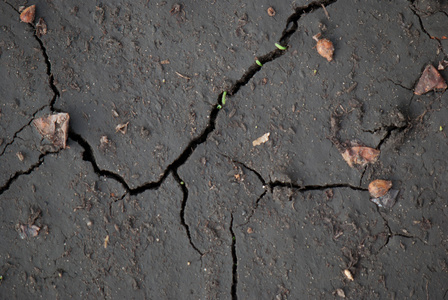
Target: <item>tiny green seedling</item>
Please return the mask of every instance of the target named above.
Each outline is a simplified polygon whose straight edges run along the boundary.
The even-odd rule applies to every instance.
[[[221,109],[223,107],[221,105],[217,105],[217,109]]]
[[[439,131],[443,131],[443,127],[441,125],[439,128]]]
[[[257,59],[256,61],[257,65],[259,65],[261,68],[263,66],[261,62]]]
[[[286,50],[288,48],[286,47],[285,47],[279,44],[280,43],[275,43],[275,45],[278,49],[282,50]]]
[[[222,104],[225,105],[226,100],[226,96],[227,92],[225,91],[224,90],[222,97]]]
[[[179,183],[182,185],[186,184],[182,181]]]

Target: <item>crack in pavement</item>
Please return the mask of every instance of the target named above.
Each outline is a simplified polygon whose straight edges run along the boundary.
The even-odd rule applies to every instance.
[[[181,204],[180,217],[181,223],[185,230],[190,243],[190,244],[193,248],[200,256],[202,262],[202,256],[205,254],[199,250],[197,246],[193,243],[192,239],[189,225],[186,223],[185,218],[185,209],[187,204],[188,196],[188,190],[185,183],[180,177],[177,172],[178,171],[173,171],[173,176],[178,183],[183,193],[183,199]]]
[[[208,137],[216,128],[216,119],[220,109],[218,108],[222,103],[222,98],[224,91],[218,95],[217,105],[215,104],[209,115],[209,123],[202,133],[191,141],[179,156],[167,167],[158,181],[146,183],[133,189],[129,187],[125,179],[118,174],[107,170],[101,170],[98,166],[95,159],[92,148],[87,141],[79,134],[71,130],[69,134],[70,138],[75,141],[83,147],[85,151],[83,155],[84,160],[91,163],[96,173],[116,180],[121,183],[126,190],[132,195],[136,195],[144,192],[149,189],[157,189],[163,182],[170,173],[176,173],[178,168],[186,162],[199,145],[207,141]],[[314,1],[305,6],[296,8],[294,13],[288,18],[286,26],[279,41],[284,45],[288,42],[292,34],[296,32],[298,27],[297,22],[303,14],[310,13],[318,9],[322,9],[322,5],[326,6],[336,2],[338,0],[325,0],[321,1]],[[255,62],[242,76],[239,80],[229,88],[229,95],[235,95],[242,86],[246,85],[261,68]],[[50,84],[55,93],[55,97],[50,109],[54,110],[53,105],[59,95],[58,89],[54,86],[53,76],[51,73],[51,64],[46,54],[46,50],[41,40],[36,36],[40,44],[46,58],[47,66],[47,72],[50,76]],[[283,55],[287,51],[276,49],[259,58],[260,62],[265,63],[273,60]],[[291,28],[288,27],[293,24]]]
[[[45,152],[47,153],[40,154],[38,160],[35,164],[31,165],[29,169],[25,171],[19,171],[9,178],[9,180],[1,187],[0,188],[0,196],[9,189],[12,184],[20,177],[23,175],[28,175],[30,174],[40,166],[44,161],[45,156],[49,154],[59,153],[57,152]]]
[[[237,294],[237,286],[238,280],[237,265],[236,244],[236,237],[233,228],[233,223],[234,219],[233,217],[233,213],[231,213],[231,220],[229,228],[232,238],[231,248],[231,252],[233,261],[232,268],[232,279],[231,292],[231,296],[232,300],[236,300],[238,299]]]
[[[425,28],[422,20],[420,15],[418,14],[417,9],[414,5],[409,5],[410,9],[417,18],[418,18],[421,29],[429,38],[430,40],[438,42],[437,43],[440,51],[440,48],[446,57],[447,55],[444,50],[441,41],[437,38],[432,36],[427,32]]]

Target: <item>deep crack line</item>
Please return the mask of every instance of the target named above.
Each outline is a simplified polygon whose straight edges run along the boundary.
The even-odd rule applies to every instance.
[[[185,218],[185,209],[187,204],[188,196],[188,190],[186,186],[184,181],[182,181],[180,177],[176,171],[173,171],[173,176],[178,183],[183,193],[183,197],[181,205],[180,216],[181,223],[185,230],[190,244],[193,248],[201,257],[204,255],[197,247],[193,242],[191,236],[190,228],[188,224],[186,223]]]
[[[288,182],[274,181],[275,182],[270,181],[267,185],[269,188],[271,192],[272,192],[274,188],[285,188],[296,189],[301,192],[314,191],[321,191],[332,188],[349,188],[356,191],[369,191],[367,190],[369,189],[358,186],[354,186],[350,184],[344,183],[329,184],[321,185],[300,185]]]
[[[304,6],[299,7],[295,8],[295,12],[288,17],[285,28],[282,33],[278,43],[286,48],[292,35],[297,31],[298,27],[298,22],[302,15],[307,14],[319,9],[337,2],[337,0],[324,0],[320,1],[314,1]],[[231,86],[228,91],[230,95],[234,95],[254,77],[257,72],[263,67],[254,62],[236,83]],[[263,65],[268,62],[270,62],[284,55],[288,51],[276,49],[266,54],[258,57],[258,61]],[[218,100],[219,105],[223,105],[221,101],[222,94],[220,94]]]
[[[1,188],[0,186],[0,196],[9,189],[14,182],[20,177],[23,175],[29,175],[41,165],[42,165],[44,161],[44,157],[48,154],[56,153],[58,152],[46,152],[48,153],[41,154],[39,155],[38,162],[32,165],[31,165],[29,169],[25,171],[19,171],[14,174]]]
[[[232,279],[231,294],[232,300],[236,300],[238,299],[237,294],[237,286],[238,280],[237,265],[236,244],[236,237],[233,228],[233,223],[234,219],[233,217],[233,213],[231,213],[231,220],[229,228],[232,237],[231,250],[232,258],[233,262],[232,267]]]

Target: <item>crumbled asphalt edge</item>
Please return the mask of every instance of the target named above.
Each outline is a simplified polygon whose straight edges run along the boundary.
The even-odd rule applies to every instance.
[[[180,177],[177,172],[178,171],[173,171],[173,176],[179,185],[183,193],[183,197],[181,205],[180,216],[180,221],[185,230],[189,240],[190,244],[194,249],[200,256],[202,261],[202,256],[205,254],[199,250],[197,246],[193,243],[189,226],[186,222],[185,219],[185,210],[188,198],[189,193],[185,183]]]
[[[231,245],[231,253],[233,262],[232,267],[232,279],[231,292],[231,296],[232,300],[236,300],[238,299],[237,294],[238,272],[237,267],[238,258],[237,260],[236,249],[236,237],[233,228],[233,223],[234,219],[233,216],[233,212],[231,215],[231,219],[229,227],[229,229],[231,236],[232,240]]]

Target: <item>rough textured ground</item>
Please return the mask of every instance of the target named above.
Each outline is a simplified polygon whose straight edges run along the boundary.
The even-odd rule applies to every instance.
[[[426,0],[404,1],[330,0],[314,2],[224,1],[115,1],[84,3],[77,1],[36,1],[36,21],[43,17],[48,27],[47,35],[37,36],[34,26],[19,22],[19,7],[25,3],[12,0],[0,2],[0,208],[0,299],[99,299],[336,299],[448,299],[448,208],[447,204],[448,96],[440,91],[417,96],[412,91],[427,63],[435,66],[447,59],[448,2]],[[53,150],[32,125],[33,119],[56,112],[66,112],[71,116],[67,149]],[[354,140],[382,151],[377,163],[361,169],[350,168],[332,142],[335,133],[331,118],[340,120],[337,136],[341,142]],[[374,179],[389,179],[400,192],[395,206],[390,209],[380,208],[370,201],[367,186]],[[332,63],[317,54],[312,36],[319,32],[336,46]],[[21,238],[21,227],[39,227],[38,236]],[[268,142],[253,147],[252,141],[269,132]],[[266,11],[271,5],[276,13],[272,17]],[[345,277],[343,270],[349,270],[354,280]],[[275,42],[285,46],[286,50],[276,49]],[[441,75],[448,80],[448,71],[442,69]]]

